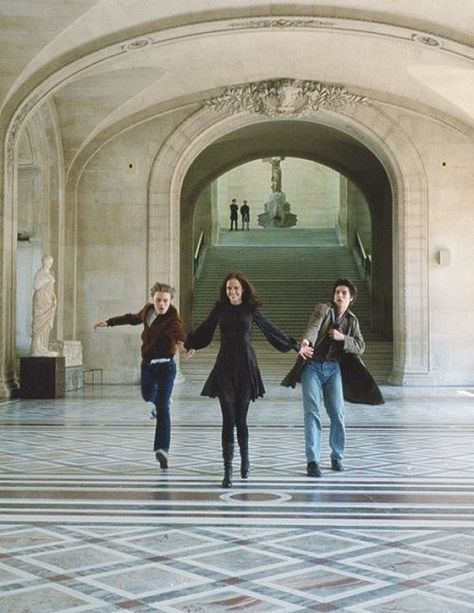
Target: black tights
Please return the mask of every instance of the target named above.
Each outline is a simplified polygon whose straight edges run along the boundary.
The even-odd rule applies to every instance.
[[[249,400],[238,400],[230,401],[219,398],[223,420],[222,425],[222,446],[224,450],[234,445],[234,427],[237,427],[237,439],[241,452],[248,450],[248,434],[247,417],[249,406]]]

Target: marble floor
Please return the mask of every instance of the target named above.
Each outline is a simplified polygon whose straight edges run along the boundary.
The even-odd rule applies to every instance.
[[[300,391],[267,384],[267,396],[251,407],[251,475],[247,482],[236,478],[232,490],[221,490],[220,413],[216,402],[199,396],[199,384],[186,382],[176,385],[173,404],[173,438],[169,470],[160,470],[151,451],[153,423],[136,387],[94,385],[57,400],[17,400],[0,404],[1,471],[0,476],[0,612],[6,612],[154,611],[195,613],[225,611],[270,612],[315,611],[460,613],[474,610],[474,390],[466,388],[383,388],[387,403],[381,407],[347,405],[348,446],[344,473],[330,471],[326,427],[322,479],[309,479],[305,474]]]

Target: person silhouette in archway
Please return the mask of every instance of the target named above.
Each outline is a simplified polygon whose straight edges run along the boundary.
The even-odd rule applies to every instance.
[[[247,200],[244,200],[242,206],[241,204],[240,210],[242,222],[242,230],[246,229],[249,230],[250,212],[250,208],[247,202]]]
[[[232,231],[235,227],[235,230],[238,230],[238,214],[239,208],[237,202],[238,201],[234,198],[231,202],[230,207],[230,220],[231,222],[230,227],[230,231]]]

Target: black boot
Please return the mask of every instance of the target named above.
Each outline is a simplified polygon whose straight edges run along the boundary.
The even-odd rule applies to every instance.
[[[222,482],[222,488],[231,488],[232,486],[232,466],[229,464],[225,464],[224,467],[224,476]]]
[[[233,443],[225,443],[223,446],[224,472],[224,476],[222,482],[222,488],[232,488],[232,463],[233,457],[234,447]]]
[[[240,449],[241,461],[240,470],[241,478],[243,479],[247,479],[249,475],[249,461],[248,448],[242,448]]]

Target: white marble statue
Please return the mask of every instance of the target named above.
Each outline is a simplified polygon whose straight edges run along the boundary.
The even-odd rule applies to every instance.
[[[261,161],[271,164],[272,171],[271,178],[271,186],[272,192],[269,197],[268,201],[264,205],[264,213],[258,214],[258,224],[266,228],[289,227],[296,225],[297,220],[297,216],[290,212],[290,204],[286,199],[286,195],[282,191],[282,179],[281,162],[285,159],[284,155],[279,157],[265,158]]]
[[[281,162],[286,158],[282,156],[277,156],[279,157],[265,158],[261,161],[271,163],[272,172],[271,175],[271,189],[273,193],[282,191],[282,179]]]
[[[51,267],[53,263],[53,257],[45,254],[42,258],[42,265],[35,275],[33,284],[34,292],[33,296],[31,356],[40,357],[56,357],[57,353],[48,349],[49,334],[52,328],[57,304],[57,300],[54,290],[55,279],[51,271]]]

